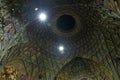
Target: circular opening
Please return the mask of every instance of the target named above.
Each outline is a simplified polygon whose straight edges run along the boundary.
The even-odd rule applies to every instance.
[[[64,32],[68,32],[72,30],[73,30],[73,29],[75,25],[75,19],[70,15],[64,15],[60,16],[57,20],[57,21],[56,25],[59,30]]]

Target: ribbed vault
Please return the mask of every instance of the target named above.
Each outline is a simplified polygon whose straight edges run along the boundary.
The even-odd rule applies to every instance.
[[[17,80],[23,80],[21,76],[28,80],[69,80],[67,79],[74,80],[120,80],[120,71],[119,73],[120,65],[120,27],[120,1],[116,0],[68,0],[62,0],[64,1],[56,0],[46,0],[42,1],[36,0],[6,0],[4,1],[0,0],[1,2],[0,7],[1,5],[1,17],[3,17],[0,29],[0,37],[1,41],[0,54],[0,62],[1,60],[0,69],[1,73],[5,66],[14,65],[17,71],[18,71],[18,75]],[[75,21],[74,27],[70,30],[62,31],[58,28],[57,23],[59,18],[64,15],[68,15],[72,16]],[[47,11],[48,15],[48,20],[45,22],[41,22],[35,17],[39,12],[34,10],[35,7],[37,7],[41,10]],[[64,46],[64,50],[62,53],[59,49],[60,45]],[[64,28],[67,29],[69,28]]]
[[[75,58],[71,61],[68,63],[63,67],[62,68],[58,73],[55,78],[55,80],[69,80],[67,79],[72,80],[100,80],[104,79],[109,80],[114,80],[114,78],[111,73],[111,71],[104,67],[104,66],[93,61],[88,59],[77,57]]]

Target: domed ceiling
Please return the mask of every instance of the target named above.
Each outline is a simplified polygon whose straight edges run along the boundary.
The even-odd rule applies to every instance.
[[[6,70],[11,65],[15,67],[17,72],[18,77],[15,77],[16,80],[23,80],[24,77],[27,80],[69,80],[67,79],[74,80],[119,80],[120,73],[119,71],[120,49],[120,1],[118,0],[60,0],[40,0],[42,1],[36,0],[0,0],[1,12],[0,17],[1,15],[0,40],[1,38],[0,46],[1,44],[0,51],[0,57],[1,65],[0,63],[1,74],[8,73]],[[5,80],[9,79],[8,76]],[[41,15],[40,13],[46,13]],[[1,79],[3,80],[3,76]],[[12,78],[9,80],[13,80]]]
[[[102,65],[98,64],[95,62],[88,59],[80,58],[81,57],[77,57],[73,59],[62,68],[58,73],[55,78],[55,80],[69,80],[67,79],[74,80],[101,80],[104,78],[101,76],[106,76],[105,79],[108,80],[114,80],[113,75],[112,77],[111,72]]]

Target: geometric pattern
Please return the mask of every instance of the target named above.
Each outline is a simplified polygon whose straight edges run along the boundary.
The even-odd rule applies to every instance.
[[[0,47],[0,71],[2,71],[5,67],[10,65],[14,66],[18,73],[18,80],[20,80],[20,78],[28,80],[69,80],[67,79],[74,80],[119,80],[120,72],[119,73],[120,67],[120,5],[119,7],[120,2],[117,0],[92,0],[94,1],[88,0],[69,0],[71,1],[65,0],[62,1],[58,0],[49,0],[51,1],[46,0],[42,2],[38,0],[34,1],[34,0],[27,1],[29,0],[20,1],[22,0],[14,0],[4,1],[0,0],[2,4],[1,9],[1,17],[4,17],[1,22],[0,32],[0,41],[1,39],[0,45],[3,47]],[[69,32],[61,32],[56,26],[57,19],[64,14],[72,15],[76,22],[75,29]],[[39,11],[34,11],[34,7],[41,7],[38,9],[42,9],[46,10],[49,18],[46,22],[40,22],[36,17]],[[64,46],[64,52],[59,51],[59,46]]]

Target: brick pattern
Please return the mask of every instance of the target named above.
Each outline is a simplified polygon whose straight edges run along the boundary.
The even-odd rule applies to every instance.
[[[107,7],[105,6],[101,8],[101,4],[99,3],[105,3],[107,6],[106,2],[104,2],[108,0],[102,1],[96,0],[97,3],[92,3],[88,5],[69,5],[67,7],[64,5],[61,6],[67,8],[70,7],[79,15],[79,18],[81,18],[82,28],[80,32],[72,36],[68,37],[66,37],[60,36],[54,33],[51,28],[47,24],[43,24],[37,21],[32,22],[34,23],[30,23],[26,26],[24,23],[25,28],[22,29],[22,33],[21,30],[20,26],[17,21],[16,23],[18,24],[10,24],[4,28],[5,32],[10,32],[1,34],[1,36],[5,35],[7,39],[6,40],[4,39],[1,43],[6,46],[8,47],[1,47],[1,52],[0,54],[4,54],[6,55],[2,55],[1,59],[2,65],[7,65],[11,64],[16,66],[17,67],[18,67],[18,63],[22,64],[19,66],[26,69],[22,71],[21,68],[17,68],[18,72],[19,73],[25,73],[18,76],[23,76],[27,78],[27,80],[39,80],[37,79],[45,80],[54,80],[55,77],[56,79],[57,80],[62,80],[60,79],[68,80],[68,77],[70,80],[74,80],[75,76],[80,74],[80,79],[78,75],[78,79],[84,80],[85,78],[99,80],[119,80],[119,76],[120,74],[119,70],[120,68],[119,64],[120,46],[120,21],[118,16],[117,18],[114,14],[113,16],[114,11],[111,15],[109,11],[102,10]],[[62,53],[58,50],[59,45],[64,45],[65,49],[64,54],[60,54]],[[55,8],[54,7],[53,12],[58,12],[62,8],[59,6]],[[73,59],[76,57],[80,57],[83,59],[78,59],[78,63],[77,61]],[[107,10],[108,10],[112,7],[108,5]],[[117,10],[115,14],[119,14],[119,11]],[[12,19],[13,23],[14,23],[15,19]],[[83,0],[83,3],[85,4],[85,0]],[[14,34],[16,28],[16,34]],[[61,4],[65,3],[61,2]],[[1,37],[1,41],[3,37]],[[110,4],[114,5],[113,3]],[[15,25],[15,29],[14,28]]]

